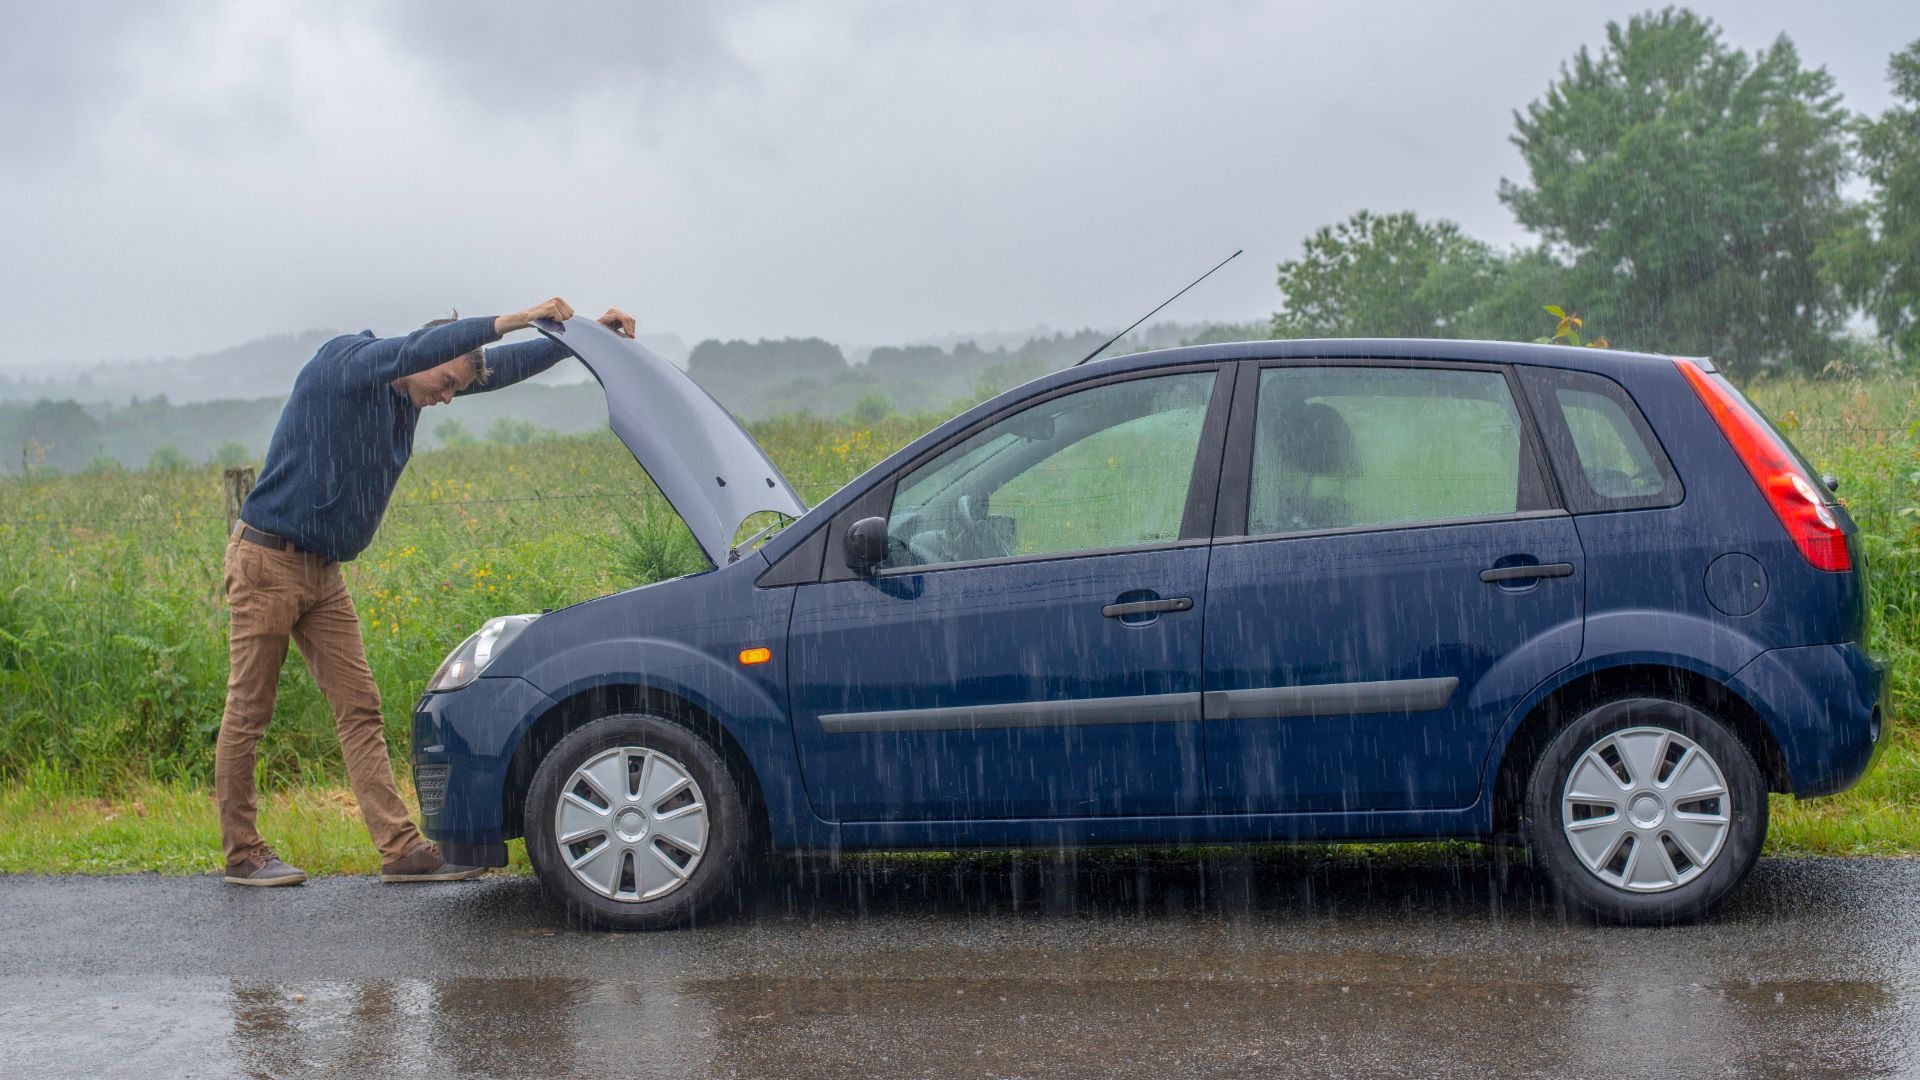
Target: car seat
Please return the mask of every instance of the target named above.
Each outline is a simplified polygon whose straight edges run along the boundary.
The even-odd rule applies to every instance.
[[[1279,531],[1339,528],[1354,523],[1349,502],[1338,494],[1314,494],[1316,478],[1348,477],[1359,472],[1352,431],[1338,410],[1323,402],[1295,401],[1284,404],[1267,418],[1272,438],[1263,441],[1274,461],[1261,463],[1273,467],[1261,470],[1275,477],[1279,494],[1263,500],[1261,526]]]

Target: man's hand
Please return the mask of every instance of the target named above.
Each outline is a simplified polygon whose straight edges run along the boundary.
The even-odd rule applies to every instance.
[[[572,317],[574,313],[572,306],[562,298],[556,297],[522,311],[496,318],[494,328],[497,335],[503,335],[529,326],[537,319],[550,319],[561,322]]]
[[[635,338],[636,324],[633,317],[616,308],[611,308],[597,320],[620,336],[630,339]]]

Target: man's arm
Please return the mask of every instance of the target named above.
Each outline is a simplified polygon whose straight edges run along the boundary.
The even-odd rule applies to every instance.
[[[485,392],[512,385],[545,371],[573,354],[554,340],[544,338],[487,350],[485,354],[489,375],[485,383],[475,382],[457,392],[456,397]],[[636,324],[632,317],[617,309],[610,309],[596,321],[624,337],[633,338]]]
[[[443,364],[498,339],[495,316],[468,318],[418,330],[403,337],[355,339],[338,358],[338,369],[342,382],[349,385],[376,386]]]
[[[456,392],[456,397],[486,392],[510,386],[545,371],[573,354],[565,347],[543,336],[538,340],[529,341],[487,349],[484,355],[489,374],[485,382],[474,381]]]
[[[555,298],[516,313],[494,317],[472,317],[418,330],[404,337],[358,339],[338,359],[344,382],[356,385],[378,385],[436,367],[475,350],[541,318],[569,319],[574,311],[563,299]]]

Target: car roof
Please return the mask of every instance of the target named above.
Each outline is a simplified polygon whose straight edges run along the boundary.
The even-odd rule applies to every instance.
[[[1648,364],[1671,365],[1672,356],[1620,350],[1483,340],[1396,338],[1320,338],[1259,340],[1178,347],[1106,358],[1065,370],[1089,374],[1095,371],[1120,372],[1148,366],[1253,359],[1412,359],[1530,365],[1579,370],[1598,370]],[[1713,369],[1710,360],[1691,358]]]

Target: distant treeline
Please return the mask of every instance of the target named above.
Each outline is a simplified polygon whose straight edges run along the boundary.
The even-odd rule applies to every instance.
[[[749,422],[789,414],[876,420],[890,414],[952,410],[1079,360],[1110,335],[1091,329],[1036,337],[1015,348],[984,349],[965,341],[946,350],[932,345],[873,348],[864,364],[850,364],[839,346],[819,339],[701,342],[689,356],[689,373],[734,413]],[[261,459],[284,402],[284,396],[176,403],[159,394],[123,405],[54,400],[0,404],[0,474],[180,468],[207,463],[244,465]],[[444,445],[517,444],[543,433],[570,434],[606,426],[606,400],[597,382],[557,385],[524,384],[501,392],[464,397],[424,414],[418,438],[421,449]],[[1116,354],[1201,340],[1262,336],[1264,327],[1161,323],[1135,332],[1109,350]]]
[[[231,400],[249,400],[284,395],[299,369],[322,345],[341,331],[315,329],[296,334],[270,335],[211,352],[182,357],[106,362],[84,366],[42,364],[36,369],[10,374],[0,371],[0,403],[29,404],[41,400],[120,404],[163,396],[176,404]],[[642,335],[643,342],[683,367],[687,349],[675,334]],[[411,327],[383,329],[382,333],[401,334]]]
[[[979,400],[1080,360],[1107,339],[1111,333],[1088,329],[1031,338],[1016,348],[985,349],[966,341],[947,349],[929,345],[875,347],[861,365],[850,364],[838,345],[816,338],[750,341],[703,341],[689,356],[688,372],[736,414],[750,421],[792,412],[827,417],[857,413],[922,412]],[[1162,323],[1134,332],[1109,351],[1121,353],[1171,346],[1215,332],[1211,326]],[[1246,327],[1248,336],[1264,336],[1264,327]]]

